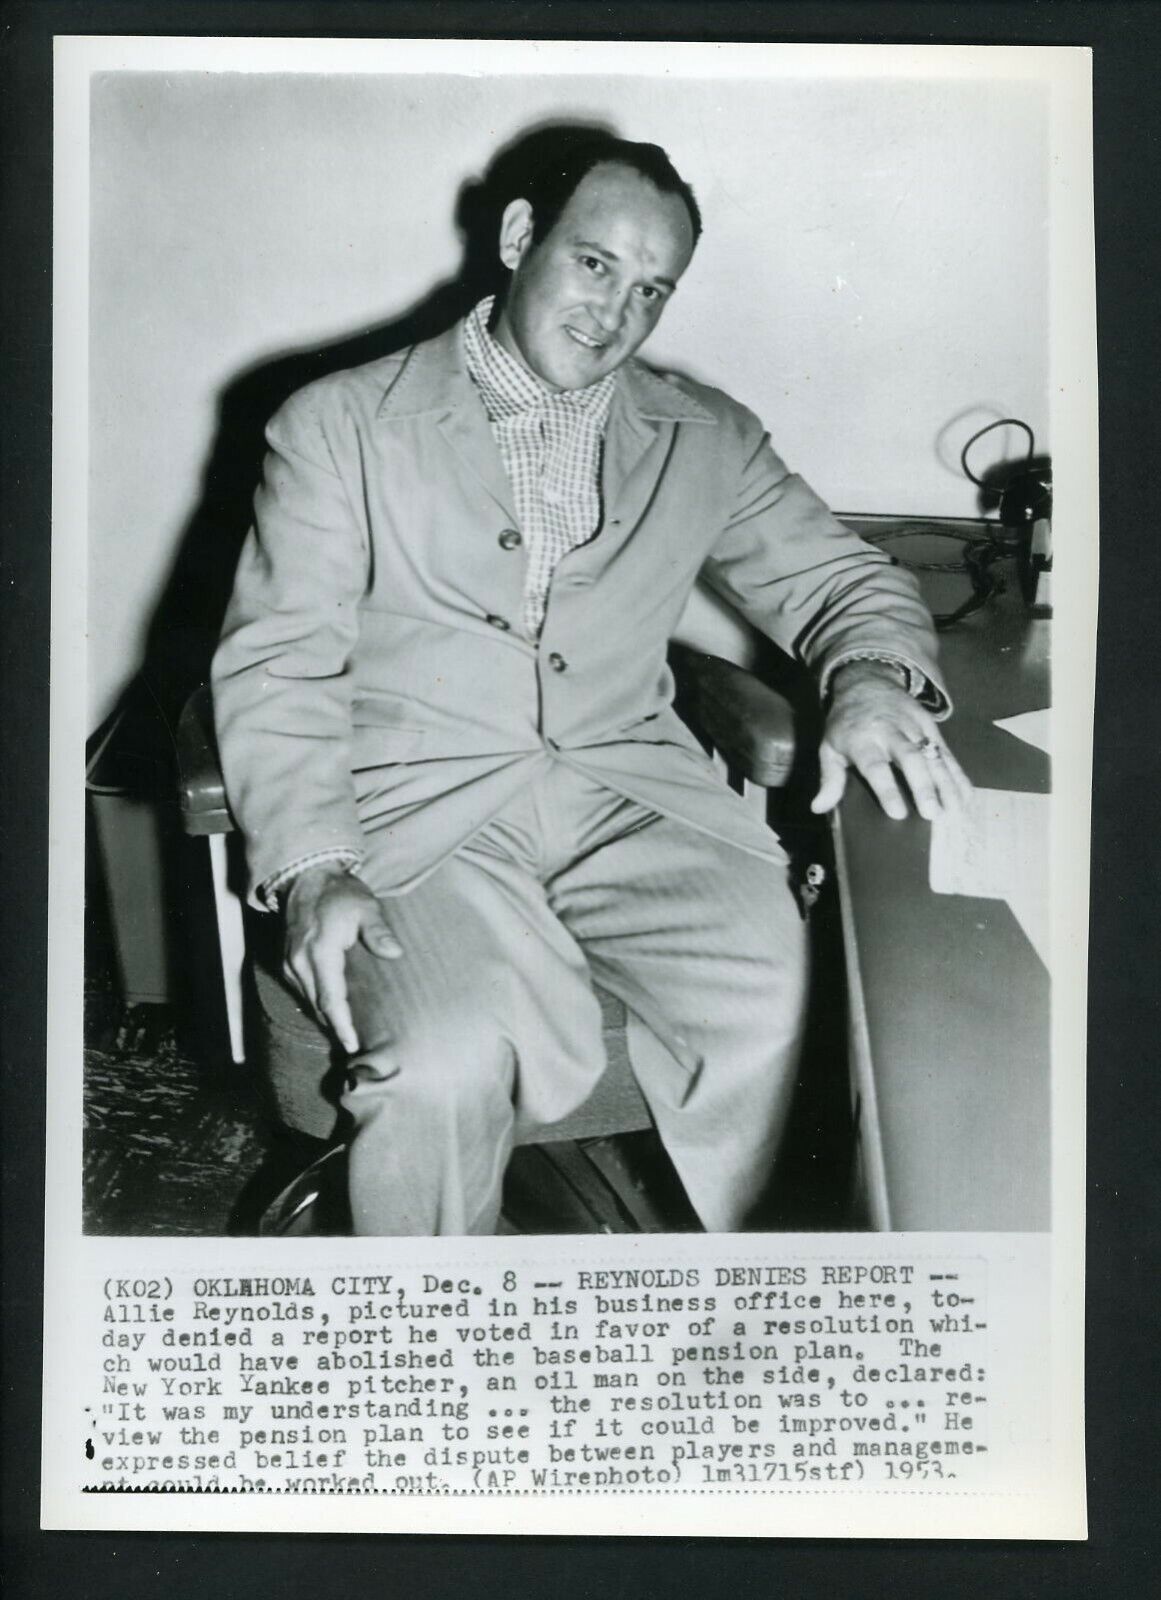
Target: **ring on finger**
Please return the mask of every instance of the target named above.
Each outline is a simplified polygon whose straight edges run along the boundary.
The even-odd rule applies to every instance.
[[[943,748],[937,740],[925,736],[918,741],[917,748],[924,759],[930,762],[937,762],[943,760]]]

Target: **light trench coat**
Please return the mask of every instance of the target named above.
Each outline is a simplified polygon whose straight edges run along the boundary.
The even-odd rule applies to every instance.
[[[942,710],[932,625],[911,576],[839,524],[805,483],[781,463],[756,416],[719,391],[629,362],[619,372],[601,460],[603,521],[597,535],[558,563],[540,640],[526,638],[522,621],[526,557],[504,468],[478,393],[465,370],[458,327],[402,353],[316,382],[291,397],[268,426],[269,452],[213,672],[215,714],[229,802],[246,840],[253,902],[259,885],[293,862],[332,847],[376,858],[375,884],[388,893],[405,892],[495,816],[546,758],[568,762],[616,792],[761,856],[783,859],[777,839],[727,787],[671,707],[673,684],[665,654],[698,576],[756,627],[827,680],[843,659],[880,652],[906,660],[924,673]]]

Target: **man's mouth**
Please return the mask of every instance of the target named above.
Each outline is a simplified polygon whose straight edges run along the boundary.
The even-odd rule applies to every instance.
[[[564,331],[578,344],[587,349],[596,351],[605,349],[605,341],[596,338],[571,325],[565,325]]]

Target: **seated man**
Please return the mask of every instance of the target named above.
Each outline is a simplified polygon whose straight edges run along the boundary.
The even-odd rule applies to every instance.
[[[272,419],[265,473],[213,671],[215,709],[228,796],[247,844],[254,904],[284,915],[287,972],[350,1057],[344,1104],[353,1121],[349,1176],[355,1229],[368,1234],[486,1234],[496,1227],[504,1169],[516,1133],[560,1119],[585,1100],[605,1066],[594,976],[634,1014],[633,1067],[662,1139],[707,1230],[742,1227],[770,1174],[795,1077],[807,982],[804,937],[778,840],[724,783],[674,712],[665,649],[699,575],[771,639],[816,670],[827,710],[816,811],[835,806],[853,764],[893,818],[907,814],[897,771],[923,817],[956,804],[966,782],[935,726],[950,707],[935,672],[933,628],[910,576],[844,529],[774,452],[757,418],[719,391],[650,370],[633,359],[689,265],[702,224],[695,198],[660,148],[601,138],[578,144],[506,206],[498,239],[508,290],[432,341],[307,386]]]

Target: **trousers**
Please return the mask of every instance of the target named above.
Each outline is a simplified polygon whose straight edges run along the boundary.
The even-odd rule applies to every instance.
[[[359,873],[378,894],[404,956],[387,961],[356,945],[348,959],[348,988],[360,1049],[350,1060],[343,1104],[353,1121],[348,1176],[355,1232],[376,1235],[484,1235],[497,1229],[505,1167],[516,1136],[558,1120],[583,1103],[606,1066],[595,980],[626,1004],[630,1063],[664,1144],[701,1222],[710,1232],[740,1229],[769,1179],[796,1078],[807,982],[806,934],[782,864],[756,857],[633,802],[547,755],[543,766],[499,815],[417,886],[393,896],[377,888],[374,846]]]

